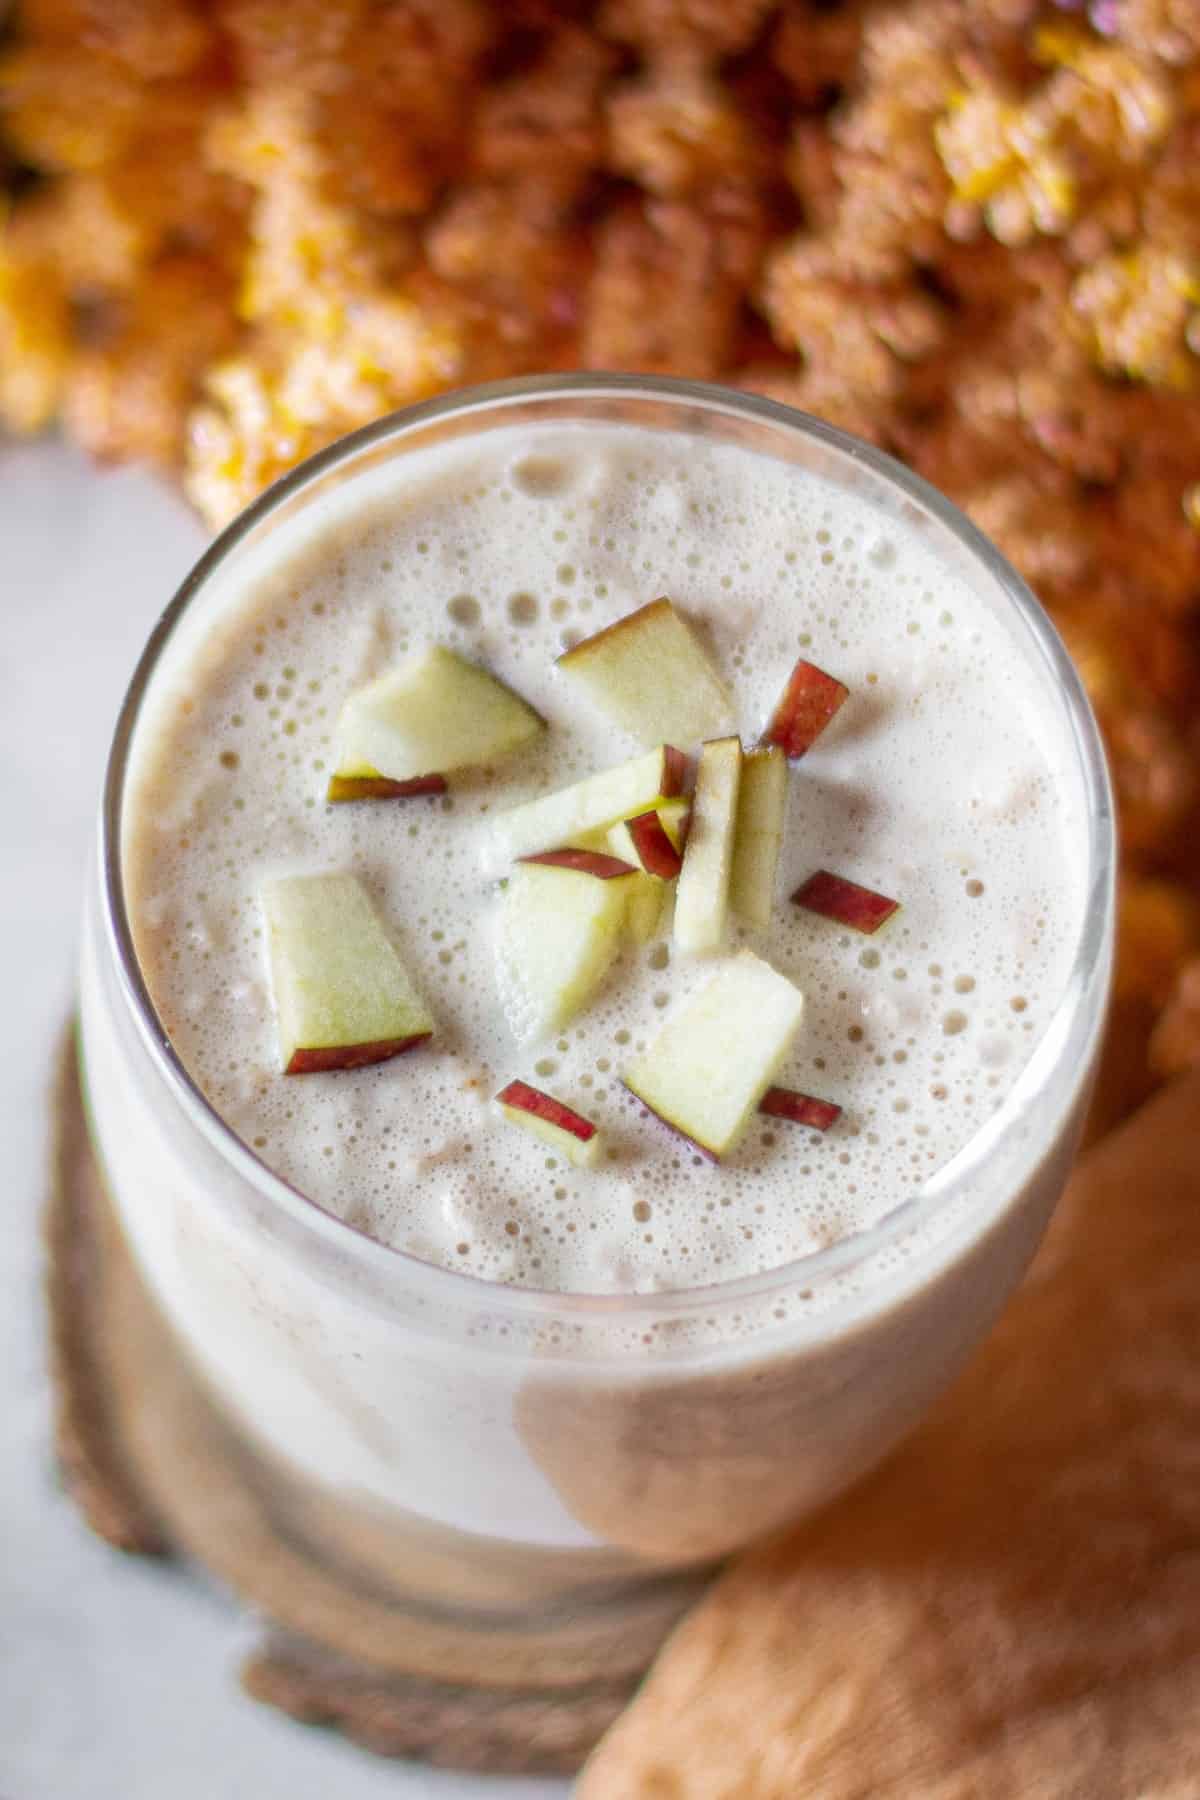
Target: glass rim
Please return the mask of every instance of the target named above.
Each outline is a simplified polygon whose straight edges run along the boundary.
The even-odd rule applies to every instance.
[[[1031,589],[994,544],[942,493],[891,455],[820,419],[772,399],[708,382],[613,373],[527,376],[459,389],[393,412],[338,439],[281,476],[220,531],[177,588],[147,638],[118,713],[104,777],[98,844],[102,925],[137,1032],[169,1094],[234,1172],[324,1248],[360,1264],[376,1279],[426,1283],[432,1296],[535,1316],[549,1312],[591,1320],[656,1321],[768,1296],[782,1286],[830,1279],[886,1249],[942,1209],[1017,1128],[1032,1098],[1047,1085],[1069,1046],[1062,1030],[1095,994],[1089,1041],[1102,1019],[1108,949],[1115,899],[1116,843],[1112,794],[1103,746],[1084,688],[1061,638]],[[872,1226],[771,1269],[726,1280],[653,1292],[605,1293],[517,1286],[432,1263],[348,1224],[272,1170],[231,1128],[192,1078],[161,1024],[136,954],[121,865],[122,819],[130,749],[147,692],[175,627],[218,570],[272,513],[346,460],[447,417],[489,411],[533,399],[595,400],[635,394],[769,426],[818,443],[867,470],[927,511],[991,577],[1019,618],[1056,678],[1078,760],[1087,813],[1088,868],[1079,941],[1061,997],[1018,1078],[1000,1106],[956,1155]],[[987,1217],[986,1196],[976,1206]]]

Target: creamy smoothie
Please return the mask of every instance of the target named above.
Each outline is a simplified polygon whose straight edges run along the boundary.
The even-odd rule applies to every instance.
[[[222,1116],[268,1165],[315,1201],[385,1244],[489,1280],[583,1292],[657,1291],[771,1269],[873,1224],[955,1155],[1003,1100],[1062,994],[1082,912],[1082,823],[1057,719],[1030,684],[1006,632],[900,521],[881,522],[864,503],[758,456],[637,431],[509,433],[435,455],[398,490],[361,504],[235,596],[159,706],[136,768],[125,853],[137,948],[160,1017],[182,1059]],[[848,685],[852,698],[791,775],[778,898],[767,930],[731,929],[802,989],[807,1005],[785,1079],[842,1105],[842,1118],[824,1134],[766,1119],[718,1169],[646,1115],[619,1077],[709,968],[674,946],[668,917],[651,944],[628,948],[591,1004],[550,1037],[519,1034],[496,973],[494,868],[484,872],[494,814],[633,755],[638,749],[566,680],[554,661],[564,648],[663,593],[699,625],[735,699],[737,730],[754,742],[801,651]],[[281,1077],[259,895],[264,876],[327,868],[356,870],[367,882],[437,1023],[432,1042],[393,1064],[289,1079]],[[547,719],[545,739],[435,797],[325,804],[338,712],[347,696],[420,645],[447,644],[498,674]],[[596,1169],[575,1169],[494,1115],[491,1096],[514,1075],[567,1099],[602,1126],[609,1150]],[[823,866],[901,900],[901,913],[876,940],[788,904],[803,877]]]
[[[1067,707],[1001,587],[883,478],[765,453],[722,435],[580,419],[480,430],[365,469],[216,570],[169,638],[141,709],[126,771],[120,852],[132,942],[162,1032],[196,1085],[254,1158],[329,1216],[317,1234],[343,1275],[306,1267],[287,1206],[243,1201],[208,1132],[183,1144],[120,1014],[95,923],[84,954],[85,1053],[98,1143],[123,1226],[166,1313],[224,1410],[322,1514],[392,1526],[411,1550],[383,1559],[405,1587],[516,1615],[531,1592],[558,1603],[596,1583],[707,1559],[838,1489],[904,1431],[994,1314],[1031,1252],[1065,1174],[1094,1043],[1094,1022],[1068,1047],[1061,1011],[1089,905],[1089,796]],[[846,684],[850,697],[788,777],[784,837],[769,924],[734,919],[716,956],[681,951],[667,909],[647,942],[628,942],[589,1001],[562,1028],[531,1033],[497,968],[497,926],[511,869],[496,850],[503,813],[642,751],[555,663],[560,653],[664,594],[688,622],[732,697],[728,731],[756,744],[800,656]],[[427,1043],[372,1067],[284,1075],[262,902],[264,882],[327,871],[357,875],[435,1023]],[[776,1080],[842,1109],[826,1131],[760,1115],[716,1164],[642,1107],[622,1078],[727,957],[749,948],[804,995],[803,1017]],[[536,741],[423,797],[327,802],[345,700],[428,645],[442,645],[495,674],[547,722]],[[502,1116],[493,1097],[514,1077],[553,1094],[600,1127],[605,1150],[581,1168]],[[820,868],[900,902],[895,918],[870,937],[791,903],[793,891]],[[912,1228],[809,1279],[796,1260],[855,1243],[924,1191]],[[1022,1130],[993,1133],[1008,1101],[1024,1106]],[[417,1295],[389,1313],[389,1268]],[[1052,1102],[1038,1067],[1071,1061]],[[384,1269],[363,1238],[406,1254]]]

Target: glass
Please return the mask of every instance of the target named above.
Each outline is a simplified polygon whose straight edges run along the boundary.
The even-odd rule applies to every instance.
[[[117,725],[86,901],[80,1037],[93,1138],[120,1225],[178,1344],[263,1482],[309,1540],[389,1601],[406,1668],[458,1683],[564,1686],[640,1670],[707,1568],[735,1547],[826,1501],[882,1457],[939,1393],[996,1315],[1032,1254],[1070,1167],[1102,1022],[1111,960],[1114,848],[1110,791],[1095,725],[1069,658],[1033,596],[990,544],[939,494],[881,453],[775,403],[697,384],[614,376],[531,379],[453,395],[379,422],[332,447],[282,480],[216,539],[151,634]],[[290,521],[331,490],[451,438],[529,423],[599,420],[735,442],[843,484],[923,533],[1010,630],[1070,742],[1087,824],[1086,910],[1072,975],[1053,1019],[1006,1101],[959,1155],[874,1228],[767,1274],[659,1296],[597,1297],[506,1288],[427,1264],[357,1234],[275,1176],[233,1135],[191,1082],[159,1026],[133,951],[120,858],[125,778],[145,696],[159,673],[204,631],[207,601],[234,559],[269,557]]]

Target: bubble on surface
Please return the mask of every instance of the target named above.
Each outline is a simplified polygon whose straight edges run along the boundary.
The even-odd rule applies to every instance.
[[[512,467],[511,476],[514,487],[530,496],[541,498],[559,495],[573,483],[574,469],[570,459],[549,455],[527,455]]]
[[[511,594],[507,602],[507,612],[511,621],[518,626],[529,626],[535,623],[539,614],[539,605],[535,595],[523,590]]]
[[[448,601],[446,609],[448,617],[456,624],[466,628],[474,627],[479,623],[481,616],[480,602],[473,596],[463,593],[455,596]]]

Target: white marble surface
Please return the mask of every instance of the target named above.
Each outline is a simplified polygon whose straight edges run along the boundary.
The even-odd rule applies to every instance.
[[[0,1236],[0,1800],[221,1800],[240,1794],[268,1800],[562,1800],[563,1783],[469,1778],[373,1759],[334,1737],[297,1726],[240,1696],[234,1674],[251,1633],[226,1600],[186,1572],[121,1557],[90,1537],[59,1490],[48,1447],[48,1387],[43,1358],[37,1213],[43,1187],[47,1065],[71,996],[79,894],[109,734],[121,694],[148,628],[203,543],[203,532],[178,501],[147,476],[132,472],[97,474],[56,444],[0,448],[0,988],[3,999],[0,1149],[7,1171]]]

